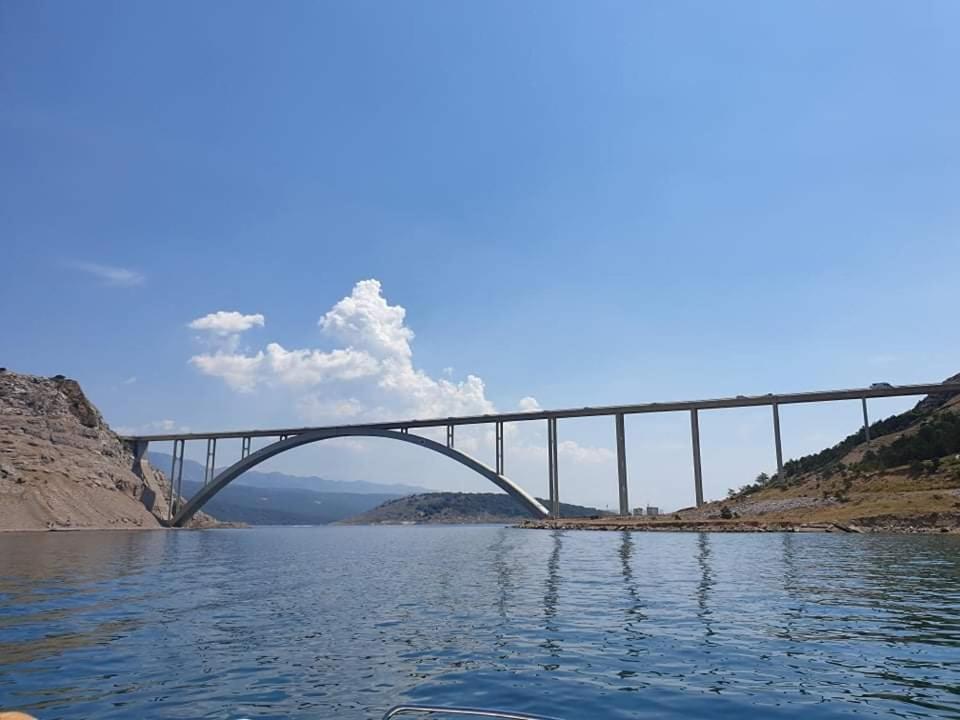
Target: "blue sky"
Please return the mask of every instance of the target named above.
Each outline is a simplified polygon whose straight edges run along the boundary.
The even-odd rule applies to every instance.
[[[140,429],[166,421],[195,429],[295,423],[450,406],[513,409],[526,397],[550,407],[939,380],[960,370],[956,316],[960,254],[960,119],[958,6],[955,2],[507,3],[51,3],[10,0],[0,7],[0,113],[1,363],[18,371],[76,376],[113,425]],[[374,445],[305,449],[275,461],[282,470],[463,489],[487,489],[443,459]],[[687,418],[678,416],[628,421],[632,497],[671,506],[692,500]],[[773,462],[767,412],[747,411],[703,418],[705,476],[711,496],[746,481]],[[610,423],[582,421],[559,428],[570,443],[560,481],[570,500],[607,504],[615,500]],[[382,314],[394,332],[415,332],[407,350],[368,346],[369,338],[317,324],[366,279],[379,280],[382,303],[359,315],[374,334]],[[857,406],[785,410],[785,447],[789,455],[821,448],[856,427]],[[273,342],[287,353],[261,361],[253,387],[238,388],[190,358],[231,355],[253,359]],[[544,429],[519,429],[514,475],[533,490],[545,493],[546,473],[535,451]],[[265,322],[234,335],[191,329],[188,323],[218,311],[264,316]],[[331,352],[366,347],[377,369],[350,379],[330,369]],[[382,392],[389,358],[415,385]],[[878,416],[906,405],[878,402]],[[279,361],[314,364],[280,372]],[[483,379],[479,398],[467,376]]]

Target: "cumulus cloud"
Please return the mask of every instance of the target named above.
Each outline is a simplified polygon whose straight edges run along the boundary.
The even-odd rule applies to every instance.
[[[398,305],[390,306],[383,296],[380,282],[374,278],[358,282],[350,295],[339,301],[318,323],[326,333],[352,347],[363,349],[378,357],[410,358],[412,354],[410,343],[415,335],[405,324],[406,309]]]
[[[191,363],[205,374],[221,378],[236,391],[250,392],[259,385],[294,388],[300,391],[299,406],[308,416],[308,420],[319,422],[340,415],[370,419],[424,417],[493,412],[493,404],[486,398],[484,382],[471,374],[461,381],[433,377],[414,366],[411,343],[415,333],[405,324],[406,310],[402,306],[389,304],[383,295],[380,281],[372,279],[358,282],[350,294],[336,303],[318,322],[322,333],[331,343],[343,345],[331,350],[313,349],[288,349],[274,341],[255,354],[236,352],[236,343],[222,345],[216,352],[200,354],[191,358]],[[220,311],[195,320],[189,326],[229,338],[254,325],[263,325],[263,316]],[[348,412],[334,412],[338,408]]]
[[[219,378],[236,391],[250,393],[259,388],[293,393],[293,404],[303,419],[312,424],[412,419],[495,413],[495,405],[486,395],[485,382],[472,373],[456,381],[450,368],[436,378],[414,365],[412,344],[415,334],[406,324],[406,310],[402,306],[389,304],[377,279],[358,281],[350,294],[339,301],[318,321],[321,333],[333,348],[287,348],[277,342],[269,342],[262,350],[238,352],[235,341],[239,333],[256,325],[263,326],[263,316],[223,312],[213,313],[190,323],[190,328],[206,330],[219,339],[214,351],[193,356],[190,361],[203,374]],[[576,463],[593,464],[611,461],[612,453],[607,449],[583,447],[570,440],[559,443],[558,452]],[[457,436],[458,447],[472,453],[493,450],[493,431],[464,428]],[[542,409],[535,398],[527,395],[519,401],[520,410],[533,411]],[[517,436],[513,438],[520,454],[526,446],[535,454],[543,450]],[[533,427],[522,431],[509,426],[509,433],[534,433]]]
[[[534,412],[542,409],[536,398],[529,396],[524,396],[519,402],[519,409],[524,412]]]
[[[238,334],[257,326],[263,327],[265,323],[264,314],[245,314],[235,311],[217,311],[191,321],[188,326],[193,329],[207,331],[220,336]]]
[[[264,355],[262,351],[253,356],[224,352],[198,355],[191,358],[190,362],[205,374],[222,378],[232,389],[244,392],[249,392],[253,390],[258,382],[260,369],[264,362]]]
[[[120,287],[129,287],[142,285],[145,281],[145,275],[135,270],[96,263],[79,261],[68,264],[75,268],[99,279],[106,285]]]
[[[607,448],[582,445],[574,440],[565,440],[558,442],[557,451],[561,460],[572,462],[579,465],[601,465],[614,463],[616,459],[615,452]],[[510,452],[516,452],[530,459],[545,463],[547,452],[545,444],[533,444],[521,441],[517,446],[510,445]]]
[[[605,448],[584,446],[572,440],[565,440],[558,443],[557,447],[558,455],[562,456],[581,464],[602,464],[614,462],[616,456],[612,450]]]
[[[266,347],[270,372],[282,383],[293,386],[308,386],[336,380],[352,380],[371,376],[379,372],[380,366],[377,360],[367,353],[350,348],[324,352],[316,350],[287,350],[277,343],[270,343]]]

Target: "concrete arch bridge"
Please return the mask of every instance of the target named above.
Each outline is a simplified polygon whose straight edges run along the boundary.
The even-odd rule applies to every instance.
[[[699,412],[716,409],[768,406],[772,409],[773,435],[778,474],[784,470],[780,426],[780,407],[791,404],[854,401],[862,404],[864,440],[871,442],[867,400],[871,398],[928,395],[945,398],[960,393],[960,382],[893,386],[887,383],[877,383],[865,388],[747,396],[741,395],[731,398],[563,409],[337,426],[196,433],[181,433],[129,436],[124,438],[132,447],[137,467],[151,442],[173,441],[173,456],[170,477],[172,488],[168,511],[168,523],[181,527],[214,496],[236,478],[266,460],[293,448],[336,437],[379,437],[414,444],[451,458],[486,478],[506,492],[535,517],[560,517],[557,446],[557,425],[559,419],[606,416],[614,418],[620,515],[629,514],[624,417],[637,414],[687,412],[690,417],[694,494],[698,506],[704,503],[700,449]],[[504,474],[504,422],[547,421],[547,468],[550,507],[546,507]],[[495,425],[496,466],[492,468],[455,448],[454,437],[457,425]],[[207,441],[204,486],[185,503],[181,502],[184,449],[187,441]],[[230,466],[216,472],[216,446],[219,439],[241,439],[241,458]],[[446,427],[446,443],[441,443],[411,432],[418,429]],[[252,438],[276,439],[261,449],[251,452]]]

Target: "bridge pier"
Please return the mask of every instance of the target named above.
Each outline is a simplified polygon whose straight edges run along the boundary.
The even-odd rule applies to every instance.
[[[132,470],[138,477],[143,478],[142,465],[142,461],[146,455],[149,445],[149,440],[137,439],[131,442],[127,442],[128,447],[132,450],[133,456],[133,463]]]
[[[619,494],[619,511],[621,516],[625,516],[630,515],[628,495],[627,472],[625,452],[625,438],[624,417],[623,413],[617,413],[615,417],[617,456],[618,484]]]
[[[495,470],[498,475],[504,475],[504,430],[502,421],[495,422],[495,441],[496,453]]]
[[[548,455],[548,476],[550,509],[551,513],[554,518],[560,518],[560,507],[558,481],[558,456],[557,449],[556,418],[547,418],[548,428],[547,453]]]
[[[772,405],[774,432],[776,456],[778,478],[782,479],[783,471],[783,460],[779,411],[779,405],[775,401]]]
[[[179,510],[180,490],[182,483],[182,479],[183,463],[185,440],[181,439],[174,440],[171,470],[169,478],[169,488],[168,519],[171,523]]]
[[[867,401],[866,397],[861,398],[864,427],[865,439],[866,443],[870,443],[871,439],[870,434],[870,425],[868,417],[867,405]]]
[[[696,506],[700,507],[704,504],[702,481],[702,476],[698,409],[694,408],[690,410],[694,475],[695,487]]]
[[[207,449],[205,465],[204,482],[204,486],[215,477],[216,473],[215,459],[217,438],[209,438],[207,441]]]
[[[454,447],[454,425],[447,425],[446,430],[446,447],[453,449]]]

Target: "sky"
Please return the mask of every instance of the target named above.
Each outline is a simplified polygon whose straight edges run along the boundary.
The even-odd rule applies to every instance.
[[[56,2],[2,0],[0,18],[0,365],[22,372],[76,377],[113,427],[133,432],[327,424],[481,412],[672,400],[937,381],[960,371],[960,336],[956,331],[960,266],[960,4],[953,2],[487,2]],[[446,458],[385,440],[330,441],[280,455],[269,468],[299,474],[485,492],[493,487]],[[631,503],[676,508],[693,503],[689,418],[678,414],[629,417],[626,424]],[[704,484],[711,499],[775,467],[769,408],[701,413]],[[617,487],[612,418],[559,422],[561,499],[616,508]],[[831,445],[858,427],[858,403],[783,408],[784,452],[790,458]],[[545,423],[508,425],[505,473],[534,493],[546,494]],[[457,446],[493,464],[489,432],[458,433]],[[876,419],[911,406],[910,399],[872,402]]]

